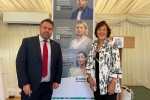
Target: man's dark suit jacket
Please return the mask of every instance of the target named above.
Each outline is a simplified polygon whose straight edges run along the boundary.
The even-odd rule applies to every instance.
[[[18,54],[16,60],[16,66],[18,81],[18,87],[22,89],[24,85],[29,84],[31,85],[31,88],[33,92],[36,92],[38,89],[40,85],[42,77],[42,57],[40,45],[39,38],[39,36],[35,36],[35,37],[24,38],[22,42],[22,44],[18,52]],[[50,85],[52,88],[52,84],[55,82],[59,83],[61,82],[62,68],[62,53],[59,44],[52,40],[50,40],[51,50],[51,63],[50,76],[51,74],[50,81]]]
[[[86,7],[81,14],[81,20],[93,20],[93,9],[92,9],[87,6]],[[78,16],[79,9],[76,10],[76,11],[72,13],[71,19],[77,19],[77,14]]]

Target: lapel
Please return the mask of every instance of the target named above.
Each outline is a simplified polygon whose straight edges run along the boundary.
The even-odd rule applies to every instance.
[[[34,42],[35,42],[36,50],[34,51],[37,51],[41,64],[42,62],[42,58],[40,45],[39,38],[40,37],[36,36]]]
[[[94,41],[93,46],[93,52],[98,52],[96,51],[97,47],[98,43],[99,45],[99,40],[98,39]]]
[[[83,11],[81,15],[81,19],[86,19],[88,15],[87,14],[88,7],[86,5],[86,7]]]
[[[77,19],[77,14],[78,16],[79,9],[77,9],[74,14],[74,19]]]
[[[34,40],[36,48],[36,50],[38,54],[41,64],[42,62],[42,58],[40,45],[39,38],[37,35]],[[51,65],[52,65],[54,53],[56,52],[54,52],[55,48],[55,43],[50,39],[51,53]]]
[[[55,51],[54,53],[55,47],[55,43],[50,39],[51,52],[51,67],[53,62],[53,58]]]

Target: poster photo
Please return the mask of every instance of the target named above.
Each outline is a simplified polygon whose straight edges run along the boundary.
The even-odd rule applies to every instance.
[[[93,41],[93,24],[90,24],[94,22],[90,20],[79,21],[77,20],[58,19],[56,20],[54,20],[55,25],[54,30],[53,38],[56,42],[60,43],[61,47],[61,48],[72,49],[90,49]],[[78,37],[82,37],[81,36],[83,37],[80,42],[76,42]],[[82,27],[82,31],[81,29]],[[68,24],[65,24],[66,23]]]
[[[53,7],[54,14],[53,18],[56,19],[68,19],[75,20],[79,20],[77,17],[77,15],[80,9],[80,11],[81,11],[80,7],[81,8],[83,5],[87,7],[85,8],[82,15],[80,19],[83,20],[93,20],[93,0],[53,0],[54,8]]]
[[[117,42],[118,46],[118,48],[123,48],[124,46],[124,37],[113,37],[113,41],[116,42]]]
[[[71,49],[73,50],[69,49],[62,49],[63,66],[63,69],[62,78],[71,77],[79,76],[83,76],[87,75],[85,71],[85,68],[81,68],[81,66],[79,65],[83,64],[81,65],[86,65],[87,59],[89,52],[89,50],[77,49],[79,50]]]

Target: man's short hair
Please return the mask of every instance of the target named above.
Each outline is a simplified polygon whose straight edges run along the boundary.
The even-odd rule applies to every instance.
[[[44,23],[42,22],[47,22],[51,24],[52,24],[53,28],[54,26],[54,24],[52,20],[50,19],[45,19],[41,21],[40,26]]]

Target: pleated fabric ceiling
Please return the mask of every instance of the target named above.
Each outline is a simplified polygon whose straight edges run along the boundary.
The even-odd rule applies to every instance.
[[[103,14],[150,14],[150,0],[95,0],[95,13],[96,15]],[[52,0],[0,0],[0,15],[2,15],[2,12],[7,11],[18,11],[37,12],[52,13],[52,9],[51,8],[52,4]]]

